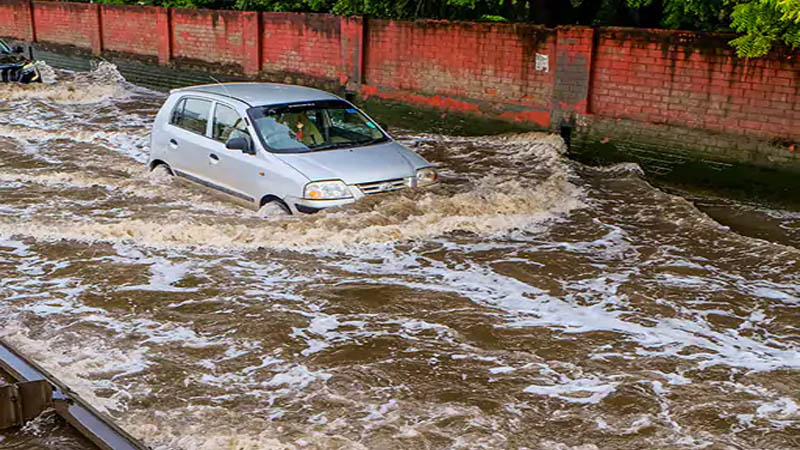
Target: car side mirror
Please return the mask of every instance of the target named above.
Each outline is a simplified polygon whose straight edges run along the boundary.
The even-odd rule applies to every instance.
[[[18,45],[14,47],[13,46],[12,52],[13,50],[13,53],[21,54],[24,53],[24,49],[22,46]]]
[[[235,150],[239,150],[246,154],[254,155],[256,154],[255,150],[251,147],[250,142],[245,138],[239,137],[228,139],[225,145],[227,149]]]

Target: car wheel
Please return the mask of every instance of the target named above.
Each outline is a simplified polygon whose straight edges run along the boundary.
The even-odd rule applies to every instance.
[[[167,180],[173,176],[171,169],[165,164],[159,164],[159,165],[152,169],[153,170],[149,173],[149,177],[156,180]]]
[[[291,212],[287,206],[281,201],[277,200],[273,200],[263,205],[258,211],[258,215],[263,218],[282,217],[291,215]]]

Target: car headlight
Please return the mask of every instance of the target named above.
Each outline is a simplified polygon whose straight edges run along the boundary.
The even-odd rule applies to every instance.
[[[316,200],[327,200],[352,198],[352,194],[346,184],[340,180],[336,180],[332,181],[324,181],[312,182],[306,185],[304,192],[304,198]]]
[[[438,181],[438,174],[435,168],[424,168],[417,170],[416,174],[417,182],[417,186],[424,186],[432,184]]]

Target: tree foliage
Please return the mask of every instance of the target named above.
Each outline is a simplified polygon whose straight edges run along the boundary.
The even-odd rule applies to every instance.
[[[708,31],[736,32],[741,33],[740,37],[733,39],[731,43],[740,57],[763,57],[779,43],[793,49],[800,47],[800,0],[662,0],[662,25],[668,28]],[[627,0],[632,7],[640,7],[651,3],[655,0]]]
[[[400,19],[435,18],[442,19],[523,22],[529,22],[549,25],[605,25],[651,27],[721,32],[738,32],[742,35],[730,41],[740,57],[757,57],[765,55],[779,43],[793,49],[800,47],[800,0],[98,0],[110,4],[141,4],[185,8],[230,9],[260,11],[325,12],[343,15],[363,15],[372,17]]]
[[[735,5],[732,17],[732,27],[743,35],[731,41],[739,56],[746,57],[757,57],[765,55],[771,50],[776,43],[782,43],[790,48],[800,48],[800,0],[753,0]]]

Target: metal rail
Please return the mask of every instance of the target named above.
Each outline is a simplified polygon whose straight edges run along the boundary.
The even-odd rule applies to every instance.
[[[0,339],[0,369],[4,370],[18,382],[27,382],[45,380],[53,386],[53,402],[55,411],[78,431],[102,450],[151,450],[124,430],[115,424],[109,416],[95,409],[33,361],[29,361],[2,339]]]

